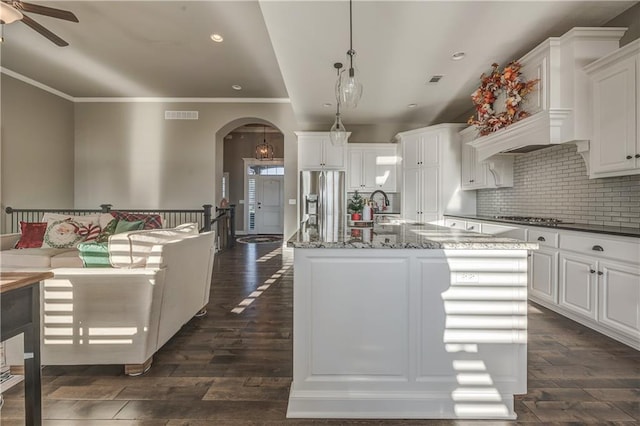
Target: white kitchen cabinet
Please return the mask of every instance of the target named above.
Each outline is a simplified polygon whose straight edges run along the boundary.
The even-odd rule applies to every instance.
[[[335,146],[331,143],[328,132],[296,132],[298,140],[298,170],[321,169],[345,169],[346,164],[347,152],[346,145],[342,146]]]
[[[597,260],[591,257],[565,252],[560,252],[560,293],[559,302],[560,306],[568,310],[590,319],[597,319],[596,304]]]
[[[513,165],[514,159],[513,155],[506,154],[498,154],[491,157],[484,161],[478,161],[477,149],[466,143],[475,139],[477,130],[472,126],[465,129],[460,132],[461,140],[461,188],[464,190],[472,190],[513,186]]]
[[[557,303],[558,275],[558,250],[542,248],[531,252],[529,268],[529,286],[530,296],[533,300],[540,299],[553,303]]]
[[[397,146],[393,144],[350,144],[347,149],[348,163],[347,161],[348,190],[351,191],[357,190],[371,192],[379,189],[388,192],[397,192]]]
[[[401,144],[402,159],[403,193],[402,198],[403,206],[402,210],[404,218],[421,222],[431,222],[442,220],[444,213],[468,213],[475,212],[476,200],[475,193],[460,191],[460,169],[461,165],[459,132],[463,125],[457,124],[442,124],[397,134]]]
[[[432,167],[415,168],[409,169],[404,171],[403,212],[403,218],[418,222],[433,222],[439,219],[438,181],[439,175],[437,165]]]
[[[640,339],[640,267],[631,265],[607,261],[603,261],[598,263],[599,291],[598,321],[620,332]]]
[[[640,173],[640,127],[638,116],[640,112],[640,40],[636,40],[587,66],[585,70],[591,79],[591,87],[593,94],[592,121],[592,135],[589,152],[590,164],[590,177],[595,178],[636,174]]]

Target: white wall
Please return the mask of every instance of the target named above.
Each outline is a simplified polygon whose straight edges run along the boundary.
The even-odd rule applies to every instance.
[[[1,104],[1,135],[0,139],[1,159],[0,175],[1,179],[0,203],[3,211],[6,206],[17,208],[73,208],[74,186],[74,106],[72,102],[25,83],[2,73],[0,94]],[[7,231],[4,222],[6,218],[3,212],[0,217],[3,221],[0,225],[3,232]]]
[[[75,127],[75,202],[77,208],[93,207],[103,203],[113,204],[117,208],[198,208],[204,204],[218,204],[220,200],[219,192],[222,169],[223,137],[230,131],[247,122],[268,122],[284,133],[285,177],[285,199],[297,199],[297,145],[294,131],[299,130],[290,104],[226,103],[92,102],[76,104]],[[297,230],[297,206],[286,203],[284,208],[285,238]],[[199,111],[199,120],[164,120],[164,110],[180,110]]]

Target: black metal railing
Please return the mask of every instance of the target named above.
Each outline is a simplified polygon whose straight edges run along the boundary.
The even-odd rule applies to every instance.
[[[163,220],[163,227],[167,228],[171,228],[183,223],[192,222],[197,223],[201,232],[206,232],[211,230],[213,205],[209,204],[203,205],[201,209],[114,209],[111,204],[101,204],[99,209],[18,209],[10,207],[6,207],[5,211],[8,216],[5,226],[5,232],[15,233],[20,231],[20,222],[36,222],[41,221],[45,213],[67,214],[77,216],[83,216],[104,213],[108,213],[116,211],[134,214],[157,214],[161,216]]]

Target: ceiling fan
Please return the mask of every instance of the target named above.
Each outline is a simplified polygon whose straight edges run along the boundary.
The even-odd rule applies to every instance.
[[[28,16],[23,13],[25,12],[32,13],[69,21],[74,22],[79,22],[77,18],[72,12],[68,11],[29,3],[18,0],[0,0],[0,24],[7,24],[19,20],[57,45],[61,47],[68,46],[67,42]]]

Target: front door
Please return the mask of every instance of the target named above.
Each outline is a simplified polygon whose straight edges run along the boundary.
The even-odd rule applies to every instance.
[[[283,190],[284,176],[255,176],[256,180],[255,234],[283,234],[283,220],[284,192]]]

